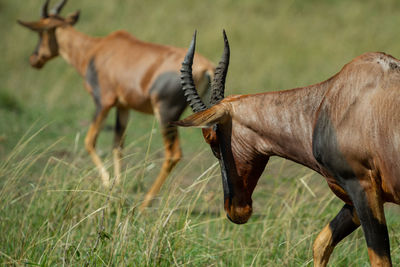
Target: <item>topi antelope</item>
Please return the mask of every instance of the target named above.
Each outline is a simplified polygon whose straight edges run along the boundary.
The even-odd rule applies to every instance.
[[[195,35],[182,65],[181,78],[185,95],[195,114],[173,124],[186,127],[202,127],[204,137],[220,163],[224,196],[224,206],[228,219],[237,224],[246,223],[252,214],[252,193],[270,157],[276,155],[304,165],[324,176],[330,188],[345,204],[333,220],[323,229],[314,242],[313,252],[314,266],[326,266],[334,247],[344,238],[361,225],[366,239],[371,266],[391,266],[390,247],[384,212],[384,202],[400,203],[400,61],[384,53],[365,53],[344,66],[340,72],[326,81],[306,87],[283,91],[235,96],[224,98],[224,85],[229,62],[229,44],[224,32],[225,45],[224,54],[216,70],[211,95],[211,108],[201,102],[192,79],[191,66],[193,62],[195,46]]]
[[[49,0],[42,5],[41,20],[33,22],[17,21],[22,25],[40,34],[37,48],[30,57],[30,64],[36,68],[41,68],[49,60],[59,55],[76,68],[79,73],[85,80],[85,87],[92,96],[96,107],[96,112],[85,139],[85,146],[99,171],[104,185],[109,186],[109,175],[95,149],[96,140],[101,128],[102,123],[112,107],[117,107],[113,153],[114,171],[117,183],[120,176],[120,162],[125,130],[128,122],[129,109],[155,115],[159,121],[165,149],[165,159],[158,177],[147,194],[141,208],[145,207],[158,192],[168,175],[181,157],[181,153],[178,134],[176,126],[169,125],[169,122],[177,120],[187,105],[181,88],[179,74],[180,64],[186,53],[185,49],[149,43],[137,39],[125,31],[117,31],[103,38],[91,37],[75,30],[73,26],[79,19],[79,11],[64,18],[59,15],[62,8],[66,4],[66,0],[62,0],[49,14],[48,10]],[[214,74],[214,65],[203,57],[198,55],[194,69],[194,80],[203,92],[208,89],[210,79]]]

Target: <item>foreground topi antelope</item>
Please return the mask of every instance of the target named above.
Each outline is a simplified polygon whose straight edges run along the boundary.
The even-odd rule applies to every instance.
[[[38,33],[40,38],[38,45],[30,58],[30,64],[36,68],[42,68],[47,61],[59,55],[74,67],[85,80],[85,87],[92,96],[96,106],[96,112],[85,139],[85,145],[99,171],[104,185],[109,186],[109,175],[95,149],[96,140],[104,120],[112,107],[117,107],[113,155],[114,163],[114,173],[117,183],[120,176],[120,162],[125,130],[128,122],[129,109],[155,115],[159,121],[165,149],[165,158],[160,173],[147,194],[141,208],[145,207],[158,192],[168,175],[181,157],[181,153],[178,134],[176,126],[169,125],[169,122],[177,120],[187,105],[180,83],[179,73],[180,65],[186,53],[185,49],[145,42],[137,39],[125,31],[117,31],[103,38],[88,36],[74,29],[73,25],[78,21],[79,11],[63,18],[59,14],[67,0],[62,0],[49,14],[48,9],[49,0],[42,7],[40,21],[31,22],[17,21],[22,25]],[[214,65],[199,54],[194,66],[194,81],[204,91],[208,88],[210,79],[214,74]]]
[[[186,127],[202,127],[205,140],[211,147],[212,151],[219,161],[221,169],[224,197],[224,207],[228,218],[233,222],[239,224],[246,223],[252,212],[252,193],[270,157],[275,155],[294,161],[310,168],[324,176],[330,188],[345,204],[333,220],[320,233],[313,245],[314,266],[326,266],[334,247],[344,238],[361,225],[366,239],[371,266],[391,266],[390,247],[384,212],[384,202],[400,203],[400,61],[384,53],[365,53],[344,66],[341,71],[326,81],[310,86],[283,91],[246,95],[241,95],[224,98],[224,85],[229,62],[229,44],[224,32],[225,46],[224,53],[216,71],[212,94],[212,106],[208,108],[201,101],[193,84],[191,66],[193,62],[195,46],[195,35],[182,65],[181,76],[184,92],[195,114],[173,124]]]

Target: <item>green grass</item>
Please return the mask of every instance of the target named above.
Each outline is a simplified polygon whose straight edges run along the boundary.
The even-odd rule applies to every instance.
[[[299,165],[277,158],[271,160],[254,193],[254,215],[247,224],[238,226],[228,222],[223,211],[222,189],[218,168],[198,129],[181,129],[184,158],[170,176],[153,206],[140,215],[136,209],[157,174],[163,159],[162,143],[157,126],[152,130],[153,117],[133,112],[127,134],[122,184],[108,191],[101,186],[99,177],[82,144],[94,109],[93,102],[84,89],[81,77],[59,57],[39,71],[30,68],[28,58],[36,44],[38,36],[16,24],[16,19],[33,20],[38,18],[41,1],[0,1],[0,18],[2,62],[0,66],[0,261],[1,265],[66,266],[172,266],[312,266],[312,243],[319,231],[336,215],[343,204],[329,190],[323,178]],[[222,52],[222,28],[226,28],[231,46],[231,63],[227,81],[227,94],[251,93],[303,86],[329,78],[354,57],[368,51],[383,51],[400,58],[399,12],[400,3],[394,0],[374,1],[315,0],[279,1],[210,1],[188,1],[182,0],[160,1],[82,1],[70,0],[63,14],[81,9],[81,17],[76,27],[87,34],[102,36],[116,29],[125,29],[143,40],[185,47],[189,44],[194,28],[198,29],[198,51],[216,63]],[[364,237],[359,229],[337,246],[331,258],[331,266],[369,266]],[[399,208],[388,205],[386,211],[394,266],[400,264]],[[100,137],[98,151],[112,171],[111,149],[112,132],[106,129],[114,123],[112,113]]]

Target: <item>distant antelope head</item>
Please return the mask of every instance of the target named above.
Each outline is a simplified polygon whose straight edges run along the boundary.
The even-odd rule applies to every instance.
[[[235,96],[224,100],[224,93],[225,81],[229,63],[230,50],[228,40],[224,30],[223,32],[224,40],[224,51],[222,57],[216,70],[213,82],[210,103],[211,107],[209,108],[202,102],[195,88],[193,81],[191,67],[195,50],[196,34],[195,33],[184,61],[182,64],[181,75],[182,86],[188,101],[195,114],[174,124],[185,127],[201,127],[205,141],[210,145],[213,153],[219,161],[221,169],[224,197],[224,207],[228,218],[233,222],[239,224],[246,223],[252,213],[252,201],[251,197],[258,180],[264,169],[268,161],[269,157],[265,156],[260,156],[258,152],[252,150],[245,144],[240,142],[240,135],[245,134],[243,130],[233,126],[232,121],[232,108],[229,102]]]
[[[69,25],[74,25],[78,21],[79,17],[79,10],[73,13],[64,18],[59,15],[67,0],[62,0],[48,13],[48,5],[50,0],[46,0],[41,10],[41,17],[38,21],[30,22],[26,22],[19,20],[18,21],[19,24],[32,30],[39,34],[39,41],[37,46],[34,52],[30,57],[30,64],[34,67],[39,69],[43,67],[47,61],[59,55],[58,48],[58,44],[55,32],[58,27],[63,27]]]

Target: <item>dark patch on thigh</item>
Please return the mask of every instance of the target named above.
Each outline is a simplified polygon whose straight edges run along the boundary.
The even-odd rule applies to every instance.
[[[87,83],[89,84],[92,89],[92,94],[96,107],[96,112],[95,116],[96,118],[101,109],[101,95],[98,77],[98,73],[95,64],[95,57],[92,57],[88,65],[85,78]]]
[[[328,171],[331,176],[336,178],[339,185],[343,187],[345,180],[352,179],[356,178],[356,175],[340,150],[335,129],[329,116],[329,113],[323,108],[320,112],[317,119],[313,133],[312,142],[312,146],[313,154],[316,160]]]
[[[160,116],[162,126],[167,126],[169,122],[178,120],[181,114],[187,105],[186,100],[184,96],[183,90],[181,88],[180,77],[178,73],[172,72],[167,72],[158,76],[152,85],[149,92],[151,96],[157,100]]]

